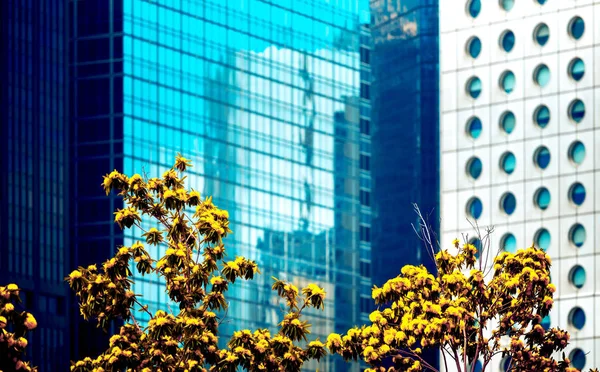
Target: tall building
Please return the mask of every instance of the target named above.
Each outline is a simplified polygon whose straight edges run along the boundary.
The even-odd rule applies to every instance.
[[[68,369],[69,360],[62,354],[70,339],[67,312],[70,291],[63,281],[70,265],[68,228],[69,220],[68,122],[67,117],[68,74],[67,9],[63,2],[46,0],[32,1],[7,0],[1,2],[1,72],[0,153],[2,174],[0,181],[0,286],[15,282],[22,290],[23,308],[33,313],[38,321],[38,328],[30,335],[27,355],[41,370],[56,371]]]
[[[74,195],[76,210],[73,244],[76,264],[86,264],[108,257],[118,244],[130,244],[142,234],[135,230],[122,232],[110,221],[119,199],[105,197],[97,186],[101,176],[115,168],[128,174],[144,172],[149,176],[158,176],[171,166],[177,151],[194,162],[187,184],[205,195],[213,195],[216,206],[229,210],[233,234],[225,240],[231,256],[240,255],[257,260],[263,274],[251,282],[236,282],[229,292],[230,307],[222,329],[225,337],[235,329],[271,327],[281,319],[280,303],[270,289],[272,275],[302,285],[313,281],[327,288],[326,311],[308,312],[313,324],[312,333],[322,339],[332,330],[343,331],[360,322],[359,298],[368,296],[371,282],[369,277],[370,245],[364,231],[370,230],[370,212],[359,196],[370,187],[370,173],[360,167],[361,154],[369,152],[369,136],[359,134],[359,123],[371,119],[369,98],[361,99],[361,71],[369,71],[368,63],[360,63],[361,36],[360,13],[368,13],[368,4],[360,0],[329,1],[280,1],[273,3],[255,0],[204,1],[140,0],[85,1],[70,1],[72,26],[71,48],[74,163],[72,167],[77,186]],[[142,294],[152,310],[168,308],[167,295],[157,277],[136,277],[135,291]],[[327,359],[318,368],[343,370]],[[155,255],[165,254],[162,248],[150,252]],[[79,338],[88,331],[80,325]],[[86,352],[94,352],[95,346],[88,346]]]
[[[372,161],[374,192],[373,202],[374,218],[372,235],[374,283],[380,285],[399,274],[400,268],[406,264],[424,264],[432,270],[434,265],[413,227],[418,228],[419,221],[412,205],[417,204],[430,225],[433,232],[437,233],[439,225],[439,147],[438,20],[438,2],[434,0],[422,1],[377,0],[371,2],[373,44],[371,49],[373,112],[371,126],[374,144]]]
[[[406,264],[425,265],[431,272],[435,272],[435,265],[424,244],[417,234],[421,223],[412,206],[417,204],[430,228],[432,241],[437,238],[439,230],[439,106],[438,0],[419,1],[391,0],[371,0],[371,15],[372,47],[370,53],[373,83],[371,89],[373,113],[370,125],[374,143],[371,163],[373,184],[372,263],[374,284],[380,285],[400,274],[400,269]],[[425,357],[431,365],[438,366],[438,354],[427,351]]]
[[[501,250],[513,252],[519,248],[535,245],[547,251],[552,258],[552,278],[557,287],[555,307],[544,322],[546,326],[557,326],[570,332],[572,338],[566,352],[576,368],[589,368],[598,364],[600,349],[600,324],[595,317],[600,306],[599,281],[596,270],[600,264],[600,196],[600,117],[597,110],[600,105],[600,46],[600,4],[596,1],[538,0],[493,2],[473,0],[459,3],[440,2],[441,151],[442,242],[447,242],[472,229],[467,219],[477,222],[479,226],[493,225],[495,229],[491,242],[492,253]],[[498,359],[493,366],[499,370],[505,369],[505,361]]]

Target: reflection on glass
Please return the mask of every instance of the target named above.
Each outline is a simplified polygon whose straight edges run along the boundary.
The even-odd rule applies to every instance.
[[[537,246],[541,249],[545,251],[550,247],[551,240],[551,236],[548,230],[544,228],[541,228],[536,232],[534,240]]]
[[[585,326],[586,320],[586,316],[585,312],[582,308],[578,307],[574,307],[569,313],[568,319],[570,324],[577,329],[580,330]]]
[[[571,227],[569,234],[569,238],[572,244],[579,248],[582,247],[585,242],[586,238],[586,231],[583,225],[582,225],[578,223]]]
[[[586,364],[586,355],[585,353],[582,349],[578,348],[574,348],[569,355],[569,359],[570,359],[573,367],[579,370],[583,370],[585,368]]]
[[[550,72],[549,68],[544,64],[542,64],[537,67],[536,68],[534,74],[534,79],[537,84],[542,87],[544,87],[549,83],[550,79]]]
[[[542,23],[537,26],[536,27],[534,31],[534,38],[537,43],[541,46],[545,46],[548,41],[550,36],[550,32],[549,27],[544,23]]]
[[[574,99],[571,103],[569,107],[569,115],[571,119],[577,123],[581,122],[583,119],[585,115],[585,106],[583,102],[579,99]]]
[[[467,82],[467,92],[471,97],[475,99],[478,98],[481,93],[482,87],[481,80],[477,77],[471,77]]]
[[[507,30],[502,33],[500,40],[500,44],[503,50],[507,52],[507,53],[511,51],[513,48],[515,44],[515,36],[513,32],[509,30]]]
[[[541,146],[535,151],[534,156],[534,161],[537,166],[542,170],[547,168],[549,164],[551,159],[550,152],[548,148],[544,146]]]
[[[470,39],[469,40],[467,44],[467,49],[468,53],[471,57],[475,59],[479,56],[481,52],[482,44],[479,38],[475,36]]]
[[[470,217],[477,219],[481,216],[483,208],[483,207],[482,203],[480,199],[476,197],[472,197],[467,204],[467,212]]]
[[[582,205],[585,200],[586,196],[586,192],[585,188],[581,183],[577,182],[570,187],[569,192],[569,197],[572,202],[578,206]]]
[[[514,73],[511,71],[505,71],[501,76],[501,87],[504,91],[504,92],[508,94],[512,93],[515,87],[516,83],[516,79]]]
[[[576,81],[580,81],[584,75],[585,73],[585,65],[582,59],[578,58],[575,58],[570,62],[569,67],[569,73],[572,78]]]
[[[549,190],[545,187],[541,187],[535,192],[534,197],[534,202],[536,206],[542,210],[546,210],[548,207],[550,203],[551,199],[551,195]]]
[[[505,251],[511,253],[515,253],[517,249],[517,243],[516,239],[514,235],[510,233],[507,233],[502,237],[501,242],[501,246],[500,248]]]
[[[469,14],[472,18],[476,18],[479,14],[481,10],[481,1],[479,0],[471,0],[468,2],[467,9]]]
[[[482,125],[481,120],[477,117],[472,117],[467,123],[467,131],[468,135],[474,139],[478,139],[480,135],[482,130]]]
[[[584,144],[580,141],[575,141],[570,145],[569,150],[569,157],[571,161],[577,165],[581,164],[584,160],[586,156],[586,150]]]
[[[569,24],[569,32],[572,37],[577,40],[581,38],[584,33],[585,29],[585,24],[582,18],[578,16],[577,16],[573,18],[572,19]]]
[[[482,163],[480,159],[476,157],[472,157],[467,163],[467,173],[474,179],[478,179],[480,176],[482,172]]]
[[[534,119],[537,125],[541,128],[545,128],[548,124],[550,120],[550,112],[549,108],[545,105],[541,105],[536,108],[536,109],[534,113]]]
[[[501,169],[507,174],[509,174],[509,175],[513,173],[516,167],[516,159],[515,155],[511,152],[506,152],[501,156],[500,165]]]
[[[585,270],[582,266],[578,265],[576,265],[570,270],[569,275],[569,280],[575,287],[579,289],[583,287],[586,281],[586,274]]]
[[[501,204],[501,208],[507,215],[511,215],[513,214],[515,210],[517,205],[516,198],[513,193],[507,192],[509,193],[506,193],[502,196],[500,204]]]
[[[515,114],[510,111],[506,111],[508,112],[503,113],[501,117],[501,127],[505,133],[509,134],[512,133],[516,125],[516,121]]]

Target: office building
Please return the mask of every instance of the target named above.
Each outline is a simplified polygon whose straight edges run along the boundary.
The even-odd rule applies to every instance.
[[[596,271],[600,264],[600,236],[597,231],[600,224],[600,119],[597,109],[600,105],[600,46],[600,3],[595,1],[539,0],[511,1],[486,1],[440,2],[440,77],[441,103],[440,144],[442,152],[441,168],[442,242],[447,244],[464,232],[474,235],[469,219],[481,226],[493,225],[495,230],[491,240],[491,253],[503,250],[513,252],[519,248],[535,245],[547,251],[552,259],[552,279],[557,287],[554,308],[544,326],[557,326],[570,332],[572,341],[565,351],[577,369],[586,369],[598,365],[600,349],[600,325],[595,318],[600,307],[599,282]],[[493,367],[503,371],[507,362],[498,358]]]
[[[71,42],[73,110],[74,176],[78,186],[74,193],[77,210],[74,242],[78,263],[102,259],[113,252],[117,244],[130,244],[142,234],[136,230],[122,232],[112,222],[112,211],[120,205],[117,197],[106,198],[98,187],[100,176],[115,168],[127,174],[144,172],[151,177],[158,176],[171,166],[177,151],[193,161],[187,185],[214,199],[216,205],[229,211],[233,233],[225,242],[232,257],[239,254],[257,260],[263,274],[252,282],[236,282],[229,291],[230,308],[221,329],[225,337],[235,329],[273,327],[281,318],[280,303],[273,297],[271,275],[302,285],[316,281],[328,291],[325,311],[307,312],[313,324],[312,333],[323,340],[330,331],[343,331],[360,322],[359,294],[369,295],[371,281],[368,274],[370,244],[361,232],[370,230],[369,207],[359,197],[370,188],[370,172],[360,168],[361,155],[369,152],[370,136],[359,133],[359,122],[371,119],[369,98],[361,99],[361,72],[365,77],[370,67],[360,59],[361,40],[368,40],[368,32],[360,28],[360,14],[369,11],[363,1],[231,1],[114,0],[110,1],[74,1],[70,3],[73,26]],[[167,296],[157,277],[136,277],[135,291],[142,294],[152,311],[167,308]],[[319,369],[342,370],[329,359],[320,363]],[[152,255],[164,254],[163,248],[151,250]]]
[[[63,2],[41,0],[36,2],[8,0],[1,3],[2,54],[1,67],[2,80],[1,88],[0,139],[2,176],[0,182],[0,285],[15,283],[21,288],[22,308],[34,314],[39,326],[28,338],[27,357],[42,370],[67,370],[69,363],[61,352],[70,340],[67,312],[69,301],[69,288],[62,283],[70,264],[68,228],[69,224],[68,113],[66,99],[68,92],[67,8]]]

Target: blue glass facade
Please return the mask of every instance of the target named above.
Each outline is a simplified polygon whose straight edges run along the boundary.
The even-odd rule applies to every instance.
[[[63,2],[46,0],[6,0],[1,2],[0,25],[2,32],[1,77],[0,144],[2,175],[0,182],[0,284],[16,283],[23,289],[21,293],[25,308],[35,314],[39,325],[29,338],[27,357],[43,371],[58,371],[68,369],[68,358],[64,357],[63,350],[69,343],[70,338],[68,321],[69,289],[63,285],[63,279],[70,265],[68,231],[68,127],[66,98],[68,93],[67,9]]]
[[[400,268],[406,264],[424,264],[430,270],[434,270],[433,262],[412,226],[419,227],[419,220],[413,210],[413,203],[417,203],[437,237],[439,233],[439,63],[439,31],[438,0],[376,0],[371,2],[373,51],[371,60],[373,73],[373,116],[372,121],[374,146],[372,159],[374,196],[373,201],[374,216],[372,237],[373,281],[377,286],[399,274]],[[428,360],[437,361],[437,355],[429,355]]]
[[[104,197],[98,185],[101,175],[115,168],[126,173],[144,172],[155,177],[170,167],[177,151],[193,161],[187,185],[214,197],[215,204],[229,211],[234,234],[226,241],[231,256],[242,255],[258,261],[262,274],[252,282],[235,284],[229,291],[230,309],[221,329],[225,337],[237,328],[273,327],[281,318],[280,304],[270,289],[272,275],[301,285],[316,281],[329,292],[325,311],[310,312],[313,335],[322,337],[334,330],[342,332],[365,319],[360,301],[370,295],[370,124],[370,70],[368,56],[368,31],[359,25],[368,11],[368,1],[352,0],[257,1],[253,0],[204,1],[196,0],[111,0],[70,2],[74,25],[71,41],[74,131],[77,220],[74,240],[77,264],[85,264],[105,258],[119,244],[129,244],[142,233],[134,230],[123,235],[110,220],[118,201]],[[157,278],[139,277],[134,291],[142,294],[152,310],[167,308],[167,297]],[[321,363],[320,369],[331,369],[329,360]]]

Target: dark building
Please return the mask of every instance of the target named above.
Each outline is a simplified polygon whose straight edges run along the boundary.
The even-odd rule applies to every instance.
[[[423,264],[434,271],[434,264],[422,242],[413,229],[413,224],[418,230],[419,220],[413,210],[413,202],[418,205],[436,235],[439,230],[439,104],[438,0],[371,0],[371,28],[373,45],[370,56],[373,78],[371,91],[373,112],[371,125],[374,146],[372,156],[373,198],[374,219],[372,224],[373,280],[375,285],[382,285],[386,280],[399,275],[401,267],[407,264]],[[431,360],[438,360],[437,355],[430,355]]]
[[[38,321],[38,328],[31,334],[27,351],[28,357],[43,371],[68,371],[69,359],[64,350],[69,344],[68,308],[70,291],[63,280],[71,265],[69,253],[69,153],[67,96],[68,92],[68,23],[66,2],[47,0],[3,0],[1,4],[2,53],[1,66],[1,96],[0,143],[2,174],[0,182],[0,285],[16,283],[23,289],[21,293],[25,308],[34,314]]]

